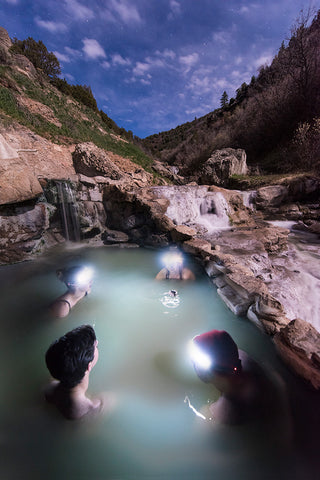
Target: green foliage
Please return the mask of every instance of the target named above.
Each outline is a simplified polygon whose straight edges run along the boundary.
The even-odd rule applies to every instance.
[[[284,178],[284,174],[270,174],[268,175],[232,175],[229,181],[229,188],[240,190],[254,190],[267,185],[277,184],[281,180]]]
[[[29,37],[25,40],[19,40],[16,38],[13,39],[13,44],[10,48],[10,51],[13,53],[25,55],[33,64],[37,68],[41,69],[48,77],[54,78],[58,75],[61,74],[61,70],[59,62],[56,56],[52,52],[48,52],[46,47],[40,39],[37,43],[32,37]]]
[[[98,111],[97,104],[92,92],[90,86],[84,85],[70,85],[65,79],[55,78],[51,83],[56,86],[60,91],[67,95],[72,96],[76,100],[90,108],[95,111]]]
[[[120,134],[120,129],[117,125],[106,113],[101,110],[99,111],[100,115],[103,122],[108,128],[117,134]]]
[[[14,97],[12,93],[6,88],[0,86],[0,106],[3,111],[7,114],[16,118],[18,118],[19,117],[17,105]]]
[[[99,147],[115,153],[131,160],[144,168],[148,171],[153,173],[151,167],[152,161],[138,146],[109,134],[105,123],[102,119],[100,113],[85,105],[66,101],[66,97],[58,93],[56,89],[48,83],[44,86],[32,81],[26,76],[7,67],[0,66],[0,110],[4,113],[0,116],[6,124],[16,121],[32,130],[36,133],[53,141],[59,143],[93,142]],[[61,123],[61,128],[38,114],[31,113],[27,108],[20,106],[16,99],[15,94],[16,89],[1,86],[1,79],[7,83],[9,79],[11,84],[17,85],[23,89],[25,95],[49,107],[57,120]]]

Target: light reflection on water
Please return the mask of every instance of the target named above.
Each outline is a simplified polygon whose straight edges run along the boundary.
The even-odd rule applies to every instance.
[[[270,339],[245,319],[236,318],[221,301],[198,265],[190,264],[197,275],[196,283],[183,284],[178,281],[156,282],[154,278],[159,269],[157,252],[142,249],[122,250],[104,248],[71,251],[48,256],[35,263],[0,268],[0,278],[4,286],[0,301],[2,313],[2,333],[0,340],[2,366],[0,403],[2,420],[0,446],[6,460],[1,465],[4,478],[57,478],[150,479],[218,478],[228,480],[235,478],[299,478],[299,466],[291,459],[282,465],[276,456],[282,435],[282,425],[275,425],[276,433],[271,439],[255,425],[248,427],[218,427],[202,420],[208,404],[218,398],[218,391],[197,379],[186,353],[187,343],[194,335],[214,328],[227,330],[240,347],[266,367],[287,375],[275,354]],[[91,373],[89,392],[95,394],[103,392],[110,410],[91,422],[69,422],[60,418],[59,414],[44,403],[40,390],[49,379],[44,363],[44,353],[52,340],[84,322],[94,325],[99,342],[99,361]],[[95,267],[95,276],[92,293],[77,304],[66,319],[55,321],[46,314],[45,307],[65,289],[55,276],[55,270],[66,265],[84,263]],[[178,290],[179,304],[173,309],[162,301],[170,289]],[[202,414],[198,417],[185,401],[186,397],[195,410]],[[282,460],[285,453],[280,450]]]

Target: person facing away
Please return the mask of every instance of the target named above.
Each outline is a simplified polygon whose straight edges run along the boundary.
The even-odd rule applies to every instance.
[[[55,317],[62,318],[67,316],[75,305],[85,296],[91,292],[92,280],[92,270],[88,267],[75,266],[67,269],[61,269],[56,272],[58,277],[67,287],[67,291],[53,302],[50,306],[50,311]]]
[[[70,331],[60,338],[52,343],[46,353],[45,358],[47,368],[54,379],[45,390],[45,397],[48,402],[54,404],[66,419],[79,419],[88,414],[98,412],[102,405],[101,399],[90,399],[86,395],[89,384],[89,374],[97,362],[98,358],[98,342],[93,328],[89,325],[83,325]]]
[[[194,337],[192,341],[191,354],[194,367],[199,378],[206,383],[214,385],[221,393],[219,399],[210,405],[210,411],[214,420],[219,423],[230,424],[239,424],[257,420],[267,421],[271,418],[275,419],[278,414],[281,419],[286,408],[284,393],[278,379],[272,378],[266,373],[264,369],[243,351],[239,350],[233,339],[226,331],[213,330]]]
[[[164,255],[163,260],[164,268],[161,269],[156,276],[156,280],[174,279],[175,280],[195,280],[195,276],[191,270],[183,266],[183,256],[175,246],[169,248],[169,251]]]

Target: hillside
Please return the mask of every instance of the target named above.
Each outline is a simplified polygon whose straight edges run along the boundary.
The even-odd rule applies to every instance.
[[[6,128],[17,124],[25,127],[36,134],[56,144],[66,146],[82,142],[92,142],[97,146],[124,158],[129,159],[151,173],[152,160],[137,146],[127,139],[128,135],[119,135],[120,128],[110,128],[110,125],[116,127],[115,123],[104,113],[89,107],[72,97],[61,92],[44,72],[35,67],[25,55],[11,53],[12,43],[6,30],[0,27],[0,118],[2,125]]]
[[[319,87],[320,69],[320,11],[312,18],[307,14],[302,13],[291,33],[291,37],[287,44],[283,42],[270,66],[262,66],[257,77],[252,77],[250,84],[243,83],[237,90],[235,98],[228,99],[225,91],[221,98],[221,107],[200,118],[177,127],[172,130],[153,135],[141,140],[141,145],[151,154],[165,162],[179,167],[182,175],[192,175],[214,150],[227,147],[240,148],[246,151],[248,164],[254,167],[259,167],[259,171],[268,174],[294,172],[309,170],[318,172],[320,168],[320,144],[319,140],[320,126],[320,91]]]

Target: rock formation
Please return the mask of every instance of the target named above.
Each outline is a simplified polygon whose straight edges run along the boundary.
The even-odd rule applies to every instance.
[[[246,154],[243,150],[239,149],[225,148],[225,149],[214,151],[210,158],[202,165],[198,177],[198,183],[209,185],[214,184],[216,185],[227,186],[230,177],[235,174],[246,174],[248,170],[246,162]]]
[[[289,367],[312,385],[316,389],[320,389],[320,338],[319,333],[308,323],[300,319],[293,319],[288,325],[275,335],[274,342],[281,357]]]

